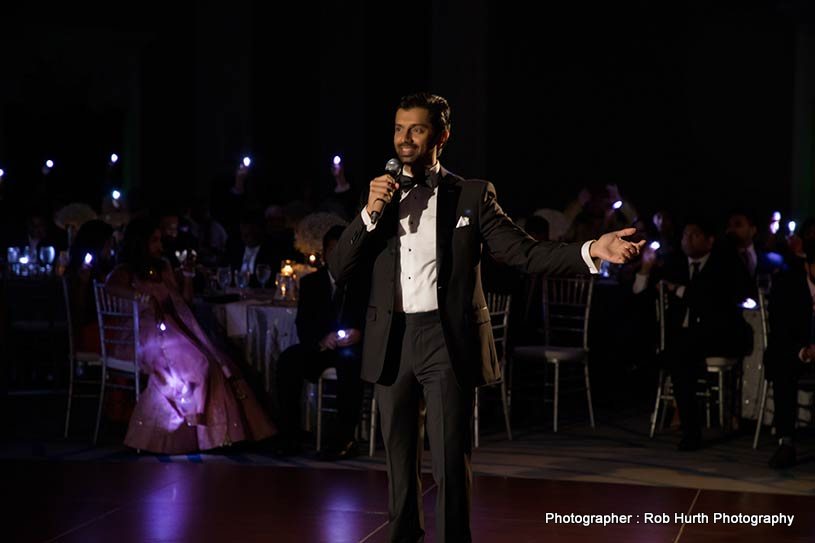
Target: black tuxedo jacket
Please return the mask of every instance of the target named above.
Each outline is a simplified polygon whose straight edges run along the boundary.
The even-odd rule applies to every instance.
[[[298,336],[301,344],[314,347],[330,332],[335,332],[340,329],[356,328],[363,331],[367,291],[361,292],[361,286],[358,281],[352,285],[337,283],[333,294],[327,267],[305,276],[300,281],[300,288],[298,298],[298,311],[296,321]]]
[[[801,367],[799,356],[800,350],[814,342],[812,326],[813,317],[812,300],[804,267],[795,265],[780,275],[773,283],[768,309],[769,321],[769,330],[768,345],[764,358],[768,378],[772,379],[780,372]]]
[[[437,197],[436,241],[437,294],[441,324],[448,351],[457,379],[463,387],[496,380],[500,373],[491,327],[490,317],[481,283],[480,263],[483,247],[496,259],[527,273],[568,274],[590,273],[581,256],[581,244],[564,244],[556,242],[537,242],[515,225],[497,203],[493,185],[485,181],[464,179],[441,168]],[[340,283],[358,274],[370,279],[371,290],[368,302],[363,350],[362,378],[368,381],[389,384],[395,376],[393,372],[396,361],[386,360],[394,308],[394,295],[399,253],[398,220],[398,196],[383,213],[375,229],[369,233],[358,213],[344,232],[329,261],[332,274]],[[468,226],[456,227],[461,217],[469,218]]]
[[[662,277],[673,283],[686,286],[683,298],[669,294],[669,304],[666,317],[666,330],[669,346],[671,339],[676,337],[675,332],[681,329],[686,313],[690,311],[689,326],[694,332],[703,356],[743,356],[750,353],[752,346],[752,330],[743,318],[741,304],[752,292],[752,283],[746,270],[730,253],[714,250],[697,277],[691,281],[687,257],[681,253],[665,264]]]

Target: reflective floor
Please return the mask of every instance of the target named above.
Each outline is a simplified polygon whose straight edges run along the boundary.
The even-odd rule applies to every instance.
[[[180,543],[185,542],[387,542],[387,479],[383,471],[299,468],[215,463],[120,463],[9,461],[0,462],[0,472],[5,500],[3,541],[30,542]],[[655,543],[680,541],[799,542],[815,540],[815,497],[566,481],[476,476],[473,488],[473,533],[475,542],[569,542],[610,541]],[[714,513],[740,513],[744,515],[795,515],[792,526],[751,526],[747,517],[739,524],[714,523]],[[586,525],[548,520],[546,513],[568,515],[628,514],[630,524]],[[427,541],[435,541],[433,508],[436,495],[431,476],[424,476]],[[686,523],[676,522],[675,513],[687,513]],[[646,514],[653,514],[652,520],[668,522],[647,523]]]

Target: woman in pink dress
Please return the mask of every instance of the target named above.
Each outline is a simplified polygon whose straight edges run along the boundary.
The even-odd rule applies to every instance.
[[[130,421],[124,444],[136,449],[169,454],[179,454],[225,446],[244,440],[258,440],[273,436],[275,430],[233,361],[215,347],[198,324],[188,304],[192,297],[192,273],[182,269],[180,286],[168,262],[162,259],[161,235],[157,223],[144,217],[132,221],[127,227],[121,253],[121,264],[112,271],[106,284],[112,294],[140,300],[140,320],[141,370],[149,376],[147,387],[142,393]]]

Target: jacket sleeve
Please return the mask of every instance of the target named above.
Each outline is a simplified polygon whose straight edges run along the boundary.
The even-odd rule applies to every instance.
[[[581,256],[582,243],[562,243],[551,241],[536,241],[527,234],[510,219],[498,204],[494,187],[490,182],[484,182],[479,205],[479,220],[481,235],[486,247],[495,259],[526,273],[541,273],[549,275],[565,275],[588,274],[590,270]]]

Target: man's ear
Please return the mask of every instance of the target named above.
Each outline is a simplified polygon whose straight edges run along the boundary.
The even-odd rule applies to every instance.
[[[446,143],[450,136],[450,130],[445,129],[440,133],[436,139],[435,145],[438,147],[438,154],[442,151]]]

